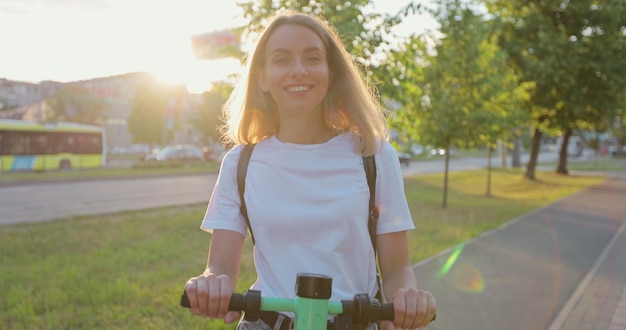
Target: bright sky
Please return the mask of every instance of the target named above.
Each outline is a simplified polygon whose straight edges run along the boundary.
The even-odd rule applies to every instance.
[[[236,59],[196,60],[191,49],[191,36],[237,26],[244,24],[240,8],[236,6],[236,1],[218,1],[193,0],[160,1],[150,0],[0,0],[0,78],[36,83],[45,80],[65,82],[102,77],[140,71],[152,71],[167,82],[186,82],[190,91],[201,91],[213,81],[237,70],[239,63]],[[374,0],[376,11],[394,13],[411,0]],[[434,23],[416,17],[401,26],[404,31],[422,30]]]

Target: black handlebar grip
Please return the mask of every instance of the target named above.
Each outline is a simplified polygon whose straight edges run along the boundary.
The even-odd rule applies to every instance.
[[[394,319],[394,308],[393,303],[383,303],[381,304],[380,315],[380,320],[389,320],[393,321]]]
[[[229,311],[245,311],[246,307],[245,299],[244,294],[232,293],[229,305]],[[184,290],[181,296],[180,305],[183,307],[190,308],[191,306],[187,293]]]
[[[180,304],[182,307],[191,308],[190,302],[188,297],[186,291],[182,291],[184,292],[181,294]]]
[[[228,307],[229,311],[245,311],[246,307],[245,298],[243,294],[234,293],[231,295],[231,299]]]

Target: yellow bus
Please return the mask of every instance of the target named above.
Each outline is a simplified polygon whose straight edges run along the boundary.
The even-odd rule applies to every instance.
[[[23,171],[37,171],[83,169],[99,168],[106,164],[106,141],[104,129],[99,126],[65,122],[41,122],[7,119],[0,119],[0,172]]]

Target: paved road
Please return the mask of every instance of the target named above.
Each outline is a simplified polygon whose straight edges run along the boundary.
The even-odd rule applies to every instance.
[[[207,203],[218,175],[191,175],[185,176],[115,180],[101,180],[46,183],[32,183],[21,185],[0,186],[0,225],[46,221],[77,215],[102,214],[130,210],[138,210],[163,206]],[[444,157],[423,161],[415,161],[403,169],[406,175],[421,173],[443,172],[444,166]],[[450,171],[484,168],[487,164],[487,160],[483,158],[453,159],[450,164]],[[545,160],[555,156],[548,154],[541,157]],[[493,159],[493,166],[498,167],[500,163]]]
[[[92,180],[86,181],[45,183],[0,187],[0,225],[47,221],[77,215],[103,214],[131,210],[137,210],[172,205],[182,205],[196,203],[208,203],[217,175],[192,175],[171,177],[104,180]]]

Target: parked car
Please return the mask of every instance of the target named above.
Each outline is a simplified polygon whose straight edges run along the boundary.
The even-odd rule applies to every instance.
[[[156,153],[152,153],[145,156],[144,160],[150,162],[160,162],[171,161],[188,163],[191,162],[199,162],[205,160],[205,156],[202,149],[193,145],[172,145],[165,147]]]
[[[412,158],[411,154],[397,151],[398,158],[402,166],[409,166],[410,162]]]
[[[413,144],[411,147],[411,153],[415,156],[420,156],[424,154],[424,147],[420,144]]]
[[[429,147],[429,155],[432,156],[445,156],[446,150],[442,148],[435,148]]]

